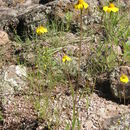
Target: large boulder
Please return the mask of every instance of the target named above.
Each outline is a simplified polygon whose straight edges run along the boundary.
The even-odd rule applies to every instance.
[[[2,96],[1,98],[3,99],[2,101],[3,105],[4,105],[11,100],[11,99],[14,95],[19,93],[19,92],[24,90],[25,89],[27,84],[25,83],[27,83],[26,80],[27,76],[26,67],[17,65],[18,66],[12,65],[11,66],[3,67],[0,71],[0,92]]]
[[[0,29],[2,30],[6,30],[11,38],[13,38],[17,35],[18,35],[23,38],[27,36],[29,34],[35,34],[35,30],[38,25],[44,25],[46,23],[47,19],[45,13],[46,7],[44,5],[40,5],[35,4],[28,6],[24,6],[17,8],[0,7],[1,12],[0,13]]]

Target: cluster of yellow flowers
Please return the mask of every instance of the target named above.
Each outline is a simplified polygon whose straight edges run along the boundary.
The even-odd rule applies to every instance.
[[[82,9],[87,9],[89,5],[83,0],[78,0],[78,1],[75,5],[75,9],[84,10]],[[119,8],[115,7],[116,6],[112,3],[110,3],[109,6],[104,6],[103,9],[105,12],[118,12],[119,10]],[[40,26],[36,29],[36,33],[39,35],[43,34],[47,32],[48,32],[47,28],[43,27],[44,26]]]
[[[77,4],[75,5],[75,9],[80,9],[78,10],[87,9],[88,8],[88,4],[83,0],[78,0]],[[105,12],[118,12],[119,10],[119,8],[115,7],[116,6],[112,3],[110,3],[109,6],[104,6],[103,9]]]
[[[79,1],[75,4],[74,8],[80,10],[87,9],[89,5],[83,0],[77,0]],[[120,10],[116,7],[115,6],[113,3],[110,3],[109,6],[104,6],[103,9],[105,12],[117,12]],[[43,27],[44,26],[40,26],[36,29],[36,33],[39,35],[43,34],[48,32],[47,28]],[[69,56],[65,55],[62,57],[62,61],[64,62],[69,61],[71,61],[71,58]]]
[[[88,8],[88,4],[85,2],[83,1],[85,0],[78,0],[77,4],[75,5],[75,9],[77,9],[82,10],[83,8],[86,9]]]
[[[104,6],[103,9],[104,11],[109,13],[110,12],[118,12],[119,10],[119,8],[115,7],[116,6],[112,3],[110,3],[109,6]]]

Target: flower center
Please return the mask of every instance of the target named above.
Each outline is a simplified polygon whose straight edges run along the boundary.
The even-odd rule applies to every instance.
[[[84,1],[85,0],[79,0],[79,4],[82,4]]]
[[[112,3],[110,3],[109,6],[109,8],[112,8],[116,6]]]
[[[123,76],[122,79],[125,79],[125,76]]]

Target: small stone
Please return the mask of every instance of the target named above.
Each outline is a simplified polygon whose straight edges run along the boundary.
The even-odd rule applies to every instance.
[[[8,43],[9,41],[8,34],[4,31],[0,30],[0,45],[4,45]]]
[[[93,124],[92,120],[87,120],[85,124],[86,125],[88,130],[92,129],[93,125]]]
[[[122,51],[120,46],[113,46],[113,50],[115,53],[116,54],[119,56],[120,55],[122,55]]]
[[[104,122],[103,127],[104,125],[104,130],[122,130],[129,129],[130,127],[130,122],[129,124],[130,118],[130,112],[126,113],[125,113],[119,116],[114,117],[109,119]]]

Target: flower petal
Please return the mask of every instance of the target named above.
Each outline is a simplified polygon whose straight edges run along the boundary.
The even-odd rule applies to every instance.
[[[64,62],[73,60],[69,57],[70,56],[65,55],[62,57],[62,61]]]
[[[83,5],[81,4],[76,4],[75,7],[75,9],[83,9]]]
[[[86,10],[88,8],[88,4],[84,2],[83,5]]]
[[[83,8],[86,9],[88,8],[88,4],[85,2],[83,1],[85,0],[78,0],[77,4],[75,5],[75,9],[77,9],[82,10]]]
[[[36,33],[39,35],[40,35],[47,32],[47,28],[43,27],[44,26],[40,26],[36,29]]]
[[[106,13],[108,9],[108,6],[104,6],[103,9]]]
[[[119,8],[115,7],[114,7],[110,9],[114,12],[118,12],[119,10]]]

